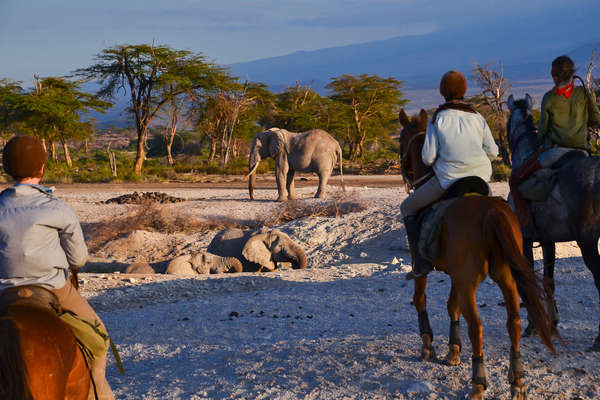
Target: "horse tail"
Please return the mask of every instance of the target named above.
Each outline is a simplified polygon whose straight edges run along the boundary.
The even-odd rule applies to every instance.
[[[19,335],[17,328],[13,321],[6,318],[0,319],[0,336],[3,340],[0,340],[0,398],[8,400],[34,400],[29,388],[26,367],[22,356]]]
[[[537,330],[543,343],[555,354],[555,350],[551,340],[551,336],[553,331],[552,327],[551,318],[545,306],[544,307],[546,294],[543,288],[542,280],[536,273],[523,254],[522,245],[515,234],[520,234],[517,218],[510,214],[504,213],[498,209],[494,209],[487,217],[486,221],[486,225],[495,236],[501,247],[505,258],[510,268],[512,275],[516,282],[517,288],[520,295],[523,299],[530,318]]]

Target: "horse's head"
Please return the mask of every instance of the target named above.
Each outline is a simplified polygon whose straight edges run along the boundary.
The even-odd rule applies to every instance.
[[[430,168],[426,166],[422,161],[421,154],[422,147],[424,142],[425,134],[429,118],[427,111],[421,109],[419,113],[411,118],[409,118],[404,109],[400,109],[399,114],[399,120],[403,128],[400,135],[400,154],[402,166],[402,171],[403,177],[406,183],[411,184],[416,180],[420,178],[429,172]]]
[[[528,93],[524,98],[515,100],[511,94],[507,101],[510,114],[508,120],[506,129],[513,162],[512,169],[517,168],[529,157],[536,151],[538,146],[537,131],[532,115],[533,99]]]

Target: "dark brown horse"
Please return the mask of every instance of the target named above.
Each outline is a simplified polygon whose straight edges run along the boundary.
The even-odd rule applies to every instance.
[[[482,329],[476,304],[476,290],[488,274],[501,287],[507,312],[507,328],[511,341],[510,364],[508,379],[511,386],[511,399],[526,399],[526,392],[519,350],[520,340],[519,293],[523,296],[525,303],[544,344],[554,352],[551,340],[551,322],[545,304],[543,287],[540,279],[535,273],[524,256],[522,238],[518,221],[508,204],[501,199],[484,196],[472,196],[458,198],[446,211],[442,223],[439,256],[435,263],[437,269],[448,274],[451,279],[451,289],[447,307],[450,318],[450,344],[446,362],[451,365],[459,365],[461,347],[459,318],[461,313],[467,322],[472,349],[472,380],[471,399],[482,399],[487,384],[482,349]],[[419,328],[422,340],[422,355],[424,360],[434,360],[433,336],[426,309],[426,277],[416,278],[413,301],[418,313]],[[402,137],[414,137],[416,128],[427,115],[422,111],[420,115],[412,118],[411,124],[403,124]],[[410,161],[413,169],[423,171],[424,167],[420,155],[420,147],[414,151],[415,156]],[[412,179],[417,180],[423,175],[415,173]],[[409,118],[401,110],[401,120]]]
[[[82,353],[69,326],[62,322],[51,308],[45,308],[29,304],[13,304],[0,311],[0,399],[7,400],[87,400],[90,387],[90,374]],[[35,288],[24,287],[20,289],[22,295],[36,292]]]

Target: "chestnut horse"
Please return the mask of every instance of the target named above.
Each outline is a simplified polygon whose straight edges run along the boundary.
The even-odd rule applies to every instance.
[[[507,203],[502,199],[484,196],[459,197],[446,211],[442,223],[439,256],[435,263],[437,270],[447,273],[451,279],[451,289],[447,307],[451,322],[450,329],[449,351],[445,361],[451,365],[459,365],[461,347],[459,318],[461,313],[466,320],[472,348],[472,380],[471,399],[482,399],[487,384],[482,349],[482,329],[476,304],[476,290],[488,274],[499,286],[503,294],[507,315],[507,328],[511,343],[510,364],[508,375],[512,399],[526,399],[526,391],[519,349],[520,341],[519,293],[521,295],[544,344],[554,352],[551,340],[551,323],[547,310],[543,307],[546,302],[542,282],[532,269],[523,254],[523,244],[518,220]],[[426,290],[427,276],[415,279],[413,302],[418,313],[419,328],[422,341],[422,356],[425,361],[434,359],[433,335],[426,310]],[[402,109],[399,116],[403,126],[400,141],[406,143],[417,140],[410,139],[420,134],[416,129],[423,128],[423,121],[427,121],[427,113],[423,110],[410,121]],[[402,162],[409,162],[415,172],[426,170],[421,158],[421,146],[403,155],[411,158]],[[422,175],[415,173],[412,179],[417,181]]]
[[[0,311],[0,398],[4,400],[86,400],[90,389],[90,374],[86,362],[70,327],[61,321],[53,310],[24,304],[15,304],[7,307]],[[71,279],[76,281],[76,275]],[[24,287],[20,290],[30,290]]]

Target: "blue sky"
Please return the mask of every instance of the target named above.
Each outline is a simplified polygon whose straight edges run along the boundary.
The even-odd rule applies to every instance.
[[[225,64],[287,54],[300,50],[311,50],[389,38],[397,36],[421,34],[459,27],[475,26],[525,16],[534,18],[542,12],[556,10],[557,19],[547,23],[560,23],[560,10],[568,7],[570,13],[581,14],[599,11],[598,0],[470,0],[458,1],[436,0],[177,0],[169,2],[153,0],[106,0],[102,1],[32,0],[0,0],[0,76],[24,81],[29,85],[35,72],[43,76],[67,74],[77,68],[90,65],[95,54],[105,47],[123,43],[158,43],[201,52],[216,63]]]

